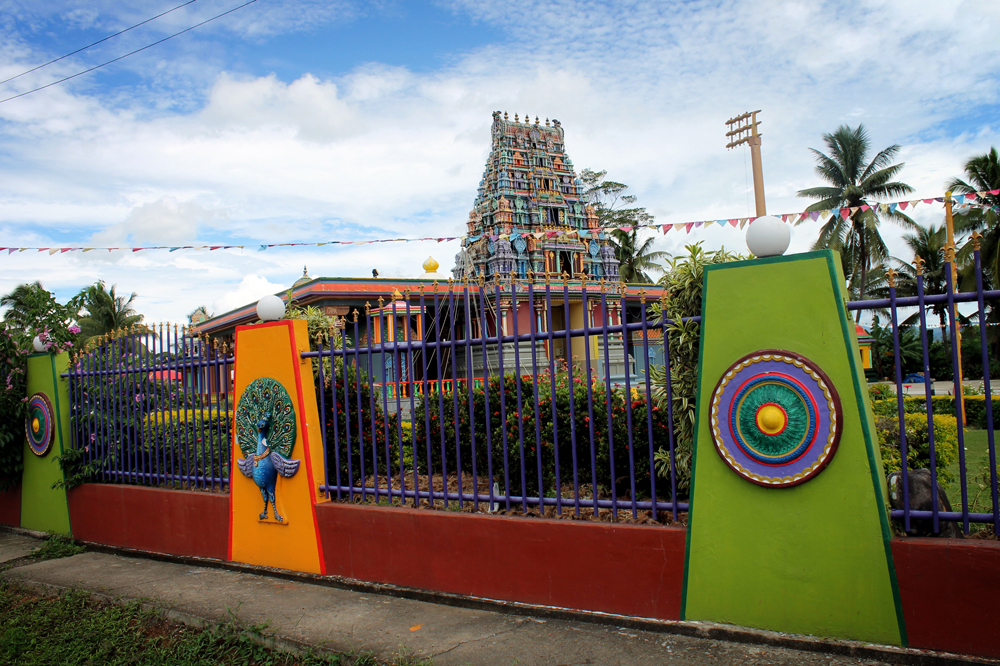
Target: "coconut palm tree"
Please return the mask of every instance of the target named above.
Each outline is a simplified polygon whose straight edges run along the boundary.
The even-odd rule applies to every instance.
[[[80,295],[86,314],[78,318],[78,323],[84,337],[89,338],[132,326],[141,322],[144,317],[133,308],[132,304],[137,295],[133,292],[128,297],[116,294],[116,284],[107,289],[105,281],[101,280],[81,291]]]
[[[929,295],[946,293],[946,268],[944,247],[946,243],[946,231],[945,226],[932,226],[926,228],[921,227],[914,233],[904,235],[903,239],[913,254],[914,261],[918,258],[923,262],[924,292]],[[913,266],[904,262],[900,262],[899,270],[902,289],[896,292],[900,295],[916,295],[916,272]],[[940,303],[927,306],[927,310],[938,317],[939,323],[947,340],[947,304]],[[914,325],[919,319],[919,311],[909,317],[903,322],[904,326]]]
[[[1000,195],[987,194],[977,202],[990,206],[989,208],[973,208],[963,215],[956,216],[956,227],[962,231],[980,231],[983,235],[981,254],[983,267],[988,275],[988,281],[994,284],[1000,273],[1000,208]],[[948,183],[947,188],[957,194],[965,194],[1000,189],[1000,157],[995,147],[991,147],[990,151],[982,155],[975,156],[966,162],[965,169],[966,180],[955,178]],[[971,245],[967,243],[963,250],[963,254],[969,254]]]
[[[649,276],[649,271],[660,273],[664,272],[661,262],[666,260],[670,255],[666,252],[653,250],[654,237],[650,237],[643,241],[639,238],[637,228],[627,232],[616,228],[609,233],[609,242],[614,248],[616,256],[619,262],[619,272],[622,282],[631,283],[652,283],[653,279]]]
[[[799,190],[798,196],[820,200],[807,208],[808,212],[853,207],[872,206],[867,210],[860,210],[847,220],[835,214],[822,227],[813,249],[827,248],[850,252],[854,264],[847,275],[857,274],[857,294],[863,300],[867,295],[868,275],[872,268],[889,260],[889,252],[879,232],[880,214],[874,204],[878,199],[899,196],[912,192],[913,188],[904,183],[893,180],[903,167],[903,163],[891,164],[900,147],[894,144],[882,150],[869,161],[870,138],[863,125],[859,124],[855,129],[843,124],[832,134],[824,134],[829,155],[811,148],[817,162],[816,173],[830,185]],[[906,215],[896,210],[886,214],[893,221],[908,229],[917,229],[917,225]]]

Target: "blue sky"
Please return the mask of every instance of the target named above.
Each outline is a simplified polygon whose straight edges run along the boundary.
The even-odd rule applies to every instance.
[[[488,151],[490,114],[496,109],[562,120],[574,165],[602,169],[629,185],[660,223],[749,216],[745,151],[725,151],[725,120],[746,110],[763,109],[763,159],[769,212],[795,212],[809,205],[795,191],[817,185],[809,148],[823,148],[821,136],[843,124],[865,123],[875,148],[901,144],[902,178],[922,197],[938,196],[968,158],[1000,143],[1000,6],[993,0],[948,1],[902,0],[829,1],[727,0],[681,2],[383,1],[259,0],[244,9],[119,63],[33,95],[0,104],[0,236],[4,246],[239,244],[461,234]],[[307,263],[311,275],[416,275],[430,253],[449,269],[456,244],[411,244],[250,252],[16,254],[0,257],[0,293],[25,280],[38,279],[64,297],[99,278],[139,294],[137,304],[151,319],[179,321],[199,304],[219,313],[289,285]],[[181,0],[0,1],[0,75],[3,79],[180,4]],[[240,0],[201,0],[79,55],[0,86],[0,99],[123,54],[236,6]],[[742,231],[713,228],[658,238],[660,248],[677,253],[690,241],[744,250]],[[808,249],[817,232],[807,224],[793,230],[793,249]],[[919,207],[914,215],[923,223],[940,223],[941,207]],[[896,229],[885,231],[896,254],[906,258]]]

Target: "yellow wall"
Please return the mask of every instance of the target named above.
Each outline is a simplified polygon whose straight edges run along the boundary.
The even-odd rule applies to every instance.
[[[309,350],[306,321],[302,320],[284,321],[236,327],[235,401],[236,406],[250,382],[263,377],[269,377],[281,383],[290,396],[296,411],[296,441],[289,458],[302,461],[298,472],[290,478],[278,476],[275,493],[277,507],[286,522],[258,519],[264,504],[259,490],[253,480],[241,474],[236,463],[243,455],[236,440],[235,427],[232,432],[230,560],[325,575],[325,569],[314,506],[320,500],[318,488],[324,477],[321,424],[317,408],[311,361],[301,359],[300,353]]]

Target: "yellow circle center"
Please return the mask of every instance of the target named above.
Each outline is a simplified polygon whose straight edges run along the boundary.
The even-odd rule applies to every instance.
[[[40,424],[39,419],[36,417],[32,419],[31,425],[32,431],[37,433],[38,432],[40,428]]]
[[[785,427],[787,418],[783,410],[779,407],[775,405],[764,405],[758,411],[756,415],[756,422],[759,429],[764,433],[768,435],[774,435],[780,433]]]

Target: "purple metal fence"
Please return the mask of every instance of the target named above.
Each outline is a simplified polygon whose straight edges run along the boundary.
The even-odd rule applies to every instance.
[[[646,299],[627,303],[619,290],[608,285],[564,280],[560,283],[521,281],[437,284],[406,295],[391,311],[424,316],[422,331],[405,326],[391,338],[376,335],[384,309],[357,311],[344,322],[346,335],[356,342],[302,354],[321,360],[319,397],[327,459],[326,493],[340,501],[391,502],[467,510],[498,510],[609,517],[676,521],[687,508],[687,469],[678,464],[669,351],[672,336],[658,333],[674,323],[652,314]],[[902,506],[890,512],[908,532],[914,520],[931,519],[935,533],[945,521],[959,522],[967,534],[971,523],[984,523],[1000,531],[989,348],[986,325],[979,327],[985,397],[981,425],[987,441],[988,491],[978,493],[986,510],[973,511],[968,489],[970,475],[962,400],[954,400],[957,421],[958,489],[951,498],[962,510],[946,511],[938,504],[938,459],[933,413],[942,413],[948,400],[932,399],[931,354],[925,310],[943,303],[951,329],[948,338],[954,372],[949,390],[958,397],[969,388],[958,376],[958,303],[976,304],[969,317],[987,322],[987,305],[1000,299],[1000,291],[984,290],[979,250],[974,253],[975,291],[953,293],[949,270],[945,294],[925,294],[921,271],[906,285],[908,296],[893,284],[887,297],[847,303],[847,311],[887,311],[892,341],[876,340],[873,352],[892,357],[895,415],[902,466]],[[910,507],[906,411],[926,413],[929,427],[924,446],[929,462],[933,506],[928,509]],[[919,334],[925,397],[919,404],[906,400],[900,337]],[[615,376],[611,356],[630,339],[625,373]],[[900,320],[901,308],[916,309],[916,323],[904,327]],[[383,376],[380,369],[404,367],[408,376]],[[885,403],[876,403],[880,426],[884,425]],[[662,360],[650,362],[650,350],[662,349]],[[586,314],[571,322],[571,304]]]
[[[663,317],[651,317],[649,302],[625,303],[618,285],[564,280],[560,283],[523,281],[435,285],[406,296],[402,305],[356,313],[345,322],[345,334],[359,343],[306,353],[303,357],[322,358],[320,402],[327,455],[327,480],[322,490],[343,501],[396,501],[470,510],[542,511],[551,514],[595,515],[674,520],[689,506],[679,492],[669,398],[661,412],[650,383],[636,379],[650,375],[650,350],[657,344],[668,358],[668,335],[652,341],[650,332],[664,329]],[[383,311],[388,309],[410,323],[412,311],[423,315],[421,332],[405,326],[388,340]],[[667,478],[656,478],[656,450],[664,449]],[[380,377],[382,368],[407,369],[404,377]],[[637,338],[628,346],[637,361],[627,355],[623,338]]]
[[[956,292],[952,272],[955,251],[949,248],[944,270],[945,294],[926,294],[922,267],[918,261],[913,289],[917,295],[900,297],[894,276],[890,275],[888,298],[849,302],[846,308],[851,311],[889,309],[892,341],[894,399],[899,431],[901,493],[898,507],[889,512],[893,518],[900,519],[904,530],[910,533],[915,520],[931,520],[931,533],[941,533],[943,522],[958,522],[967,535],[970,531],[970,523],[983,523],[993,527],[993,535],[1000,534],[1000,504],[998,500],[998,479],[989,350],[987,303],[1000,300],[1000,290],[984,290],[982,262],[978,242],[974,242],[972,269],[976,291]],[[931,370],[931,354],[928,339],[927,308],[945,305],[948,324],[947,341],[951,359],[952,375],[948,392],[954,398],[951,411],[957,422],[958,489],[961,511],[944,511],[939,493],[939,443],[935,443],[934,415],[949,411],[935,404]],[[909,447],[906,423],[908,382],[904,382],[899,308],[917,307],[924,399],[919,412],[926,415],[931,498],[929,508],[914,509],[911,505],[911,470],[908,465]],[[982,370],[982,378],[973,382],[973,389],[981,381],[983,397],[983,411],[981,421],[975,424],[966,423],[969,383],[962,380],[960,357],[959,321],[961,317],[957,307],[961,303],[975,303],[975,312],[965,318],[977,320]],[[979,425],[984,431],[987,444],[985,470],[970,469],[966,451],[966,428]],[[969,492],[970,471],[988,493],[987,511],[971,511]],[[954,504],[956,498],[952,495],[949,503]]]
[[[82,453],[81,462],[92,480],[107,483],[124,483],[220,490],[228,489],[231,409],[231,372],[234,361],[227,348],[209,344],[207,339],[190,336],[187,329],[160,325],[120,331],[91,340],[84,351],[72,357],[68,373],[71,422],[71,446]]]

